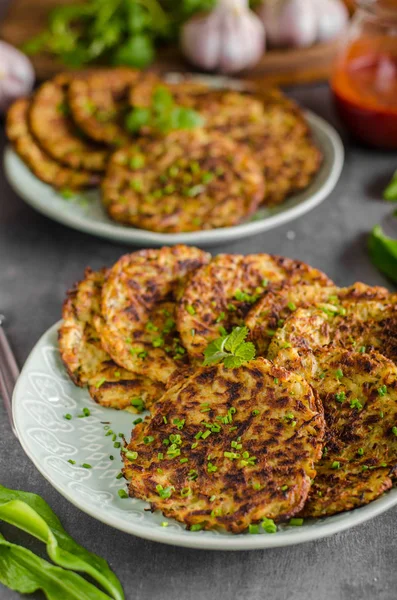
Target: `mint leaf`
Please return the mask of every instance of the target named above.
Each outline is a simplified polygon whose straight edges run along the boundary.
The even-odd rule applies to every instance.
[[[225,349],[230,352],[234,354],[236,350],[245,340],[249,332],[248,328],[245,326],[241,327],[235,327],[229,336],[225,343]]]
[[[169,113],[174,106],[174,99],[170,91],[166,87],[162,86],[158,86],[154,91],[152,97],[152,106],[154,111],[159,114]]]
[[[222,361],[226,368],[236,368],[249,361],[255,358],[256,350],[254,345],[250,342],[244,342],[249,332],[248,327],[235,327],[231,333],[216,339],[208,345],[204,352],[205,359],[203,363],[204,366],[218,364]]]
[[[136,107],[125,117],[125,125],[127,129],[130,133],[135,133],[139,132],[142,127],[148,125],[151,120],[151,113],[150,109],[146,108],[140,108]]]

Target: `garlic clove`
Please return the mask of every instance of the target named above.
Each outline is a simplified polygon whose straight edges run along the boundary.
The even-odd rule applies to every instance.
[[[248,0],[219,0],[216,8],[209,14],[193,17],[183,26],[181,34],[181,48],[186,58],[196,66],[206,70],[217,70],[223,73],[231,73],[239,71],[257,62],[264,52],[265,38],[264,28],[259,18],[248,7]]]
[[[6,111],[13,101],[22,96],[28,95],[33,88],[35,77],[32,65],[28,58],[21,52],[6,42],[0,40],[0,112]]]
[[[258,10],[258,14],[265,27],[268,42],[270,46],[277,47],[307,47],[311,45],[316,41],[317,35],[317,15],[311,0],[265,0]],[[319,4],[322,0],[313,0]]]
[[[339,36],[345,29],[349,20],[349,16],[347,8],[342,0],[314,0],[314,9],[316,13],[317,21],[317,40],[321,42],[329,41]]]

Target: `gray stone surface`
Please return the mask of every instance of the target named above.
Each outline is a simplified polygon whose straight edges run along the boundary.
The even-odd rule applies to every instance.
[[[107,559],[120,577],[128,600],[206,600],[212,598],[219,600],[260,600],[392,600],[396,599],[397,508],[359,527],[328,539],[290,548],[240,553],[208,552],[175,548],[153,543],[120,533],[86,516],[60,496],[34,468],[11,433],[4,411],[0,405],[0,481],[7,486],[40,493],[57,512],[68,531],[80,542]],[[97,267],[110,264],[129,248],[72,231],[37,214],[13,193],[1,172],[0,177],[0,309],[8,318],[7,330],[19,363],[23,363],[39,336],[59,318],[65,291],[82,273],[85,266]],[[341,285],[359,280],[372,284],[388,284],[371,265],[366,254],[366,236],[371,227],[389,216],[392,208],[380,200],[381,190],[397,165],[396,155],[361,149],[346,140],[346,161],[342,177],[333,194],[319,207],[293,223],[246,240],[216,248],[216,252],[222,251],[247,253],[265,251],[302,259],[324,270]],[[314,86],[292,91],[292,95],[303,104],[335,123],[327,86]],[[14,540],[22,540],[38,550],[42,549],[11,528],[1,526],[1,530]],[[0,600],[14,600],[20,596],[0,588]]]

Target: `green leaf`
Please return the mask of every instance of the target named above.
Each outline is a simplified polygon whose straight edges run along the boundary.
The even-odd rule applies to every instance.
[[[180,106],[176,106],[172,111],[170,115],[170,129],[192,129],[198,127],[202,127],[206,121],[199,113],[192,109],[187,108]]]
[[[48,600],[109,600],[109,596],[78,575],[53,565],[42,559],[26,548],[10,543],[0,533],[0,582],[9,588],[20,593],[29,594],[39,590],[44,592]]]
[[[106,561],[82,547],[69,536],[62,526],[58,518],[45,501],[38,495],[20,491],[8,489],[0,485],[0,519],[23,530],[32,535],[46,544],[48,554],[54,563],[62,567],[86,573],[99,583],[115,600],[124,600],[124,595],[122,587],[117,577],[110,569]]]
[[[231,333],[216,339],[208,345],[204,352],[204,360],[203,365],[206,366],[216,364],[222,362],[226,368],[235,368],[255,358],[256,352],[255,346],[250,342],[244,342],[249,332],[248,327],[243,327],[235,327]]]
[[[141,128],[149,124],[151,120],[151,113],[150,109],[146,108],[140,108],[136,107],[126,117],[125,121],[125,125],[127,129],[130,133],[138,133]]]
[[[228,337],[225,343],[225,349],[231,352],[231,353],[235,353],[236,349],[244,342],[249,332],[248,328],[245,326],[241,327],[235,327],[232,332]]]
[[[157,86],[154,91],[152,98],[152,106],[154,111],[158,114],[166,114],[170,112],[174,105],[174,99],[170,91],[166,87],[162,86]]]
[[[146,34],[138,34],[131,37],[122,45],[116,50],[113,56],[113,65],[124,65],[140,69],[142,69],[148,66],[153,62],[155,54],[153,42],[151,38]]]
[[[391,181],[384,191],[384,192],[383,196],[385,200],[392,201],[397,201],[397,171],[395,171],[394,175]]]
[[[380,225],[376,225],[369,236],[368,245],[369,254],[372,262],[378,269],[393,281],[397,283],[397,241],[385,235]]]

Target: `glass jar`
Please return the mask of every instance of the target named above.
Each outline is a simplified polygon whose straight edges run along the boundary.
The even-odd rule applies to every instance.
[[[331,81],[331,86],[339,115],[346,126],[357,139],[369,145],[387,149],[397,149],[397,0],[360,0],[356,11],[337,59]]]

